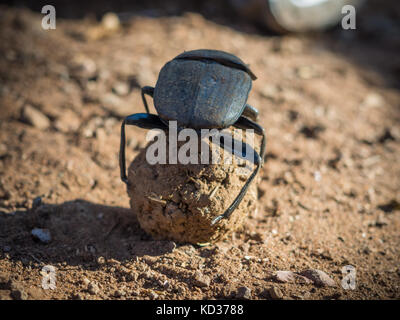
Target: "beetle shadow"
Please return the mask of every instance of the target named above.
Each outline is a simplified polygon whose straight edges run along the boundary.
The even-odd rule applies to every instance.
[[[89,269],[98,268],[98,258],[113,259],[122,262],[146,255],[151,256],[160,256],[173,251],[175,244],[170,241],[162,241],[154,240],[142,230],[136,217],[130,209],[119,207],[101,205],[80,199],[59,204],[45,204],[34,210],[18,212],[12,216],[5,214],[0,214],[0,248],[8,247],[8,254],[13,261],[20,261],[23,265],[36,264],[49,264],[66,263],[70,265],[79,265]],[[50,243],[44,244],[34,239],[30,233],[33,228],[49,229],[52,238]]]

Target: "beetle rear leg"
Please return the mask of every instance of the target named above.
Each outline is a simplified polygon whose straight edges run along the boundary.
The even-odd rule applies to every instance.
[[[154,87],[146,86],[144,87],[142,87],[141,92],[142,99],[147,113],[149,114],[149,108],[146,100],[145,95],[146,94],[152,97],[153,97],[154,93]]]
[[[128,181],[126,173],[125,150],[126,139],[125,136],[125,125],[132,125],[140,127],[146,129],[160,129],[165,130],[169,127],[160,119],[158,115],[151,114],[147,113],[136,113],[138,114],[133,114],[125,118],[122,123],[121,128],[121,140],[119,157],[121,180],[127,184],[128,184]]]
[[[263,160],[265,151],[265,131],[260,125],[255,122],[251,120],[241,116],[238,120],[234,125],[236,127],[242,129],[253,129],[257,135],[262,136],[262,139],[260,149],[260,155],[254,150],[255,157],[254,162],[256,166],[250,177],[248,179],[238,195],[226,211],[212,220],[211,225],[215,224],[222,219],[228,219],[233,212],[239,205],[243,199],[247,192],[249,186],[256,176],[259,170],[263,164]]]

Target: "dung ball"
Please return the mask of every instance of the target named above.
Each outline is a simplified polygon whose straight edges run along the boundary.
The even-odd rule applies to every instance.
[[[191,243],[195,244],[213,242],[221,239],[242,226],[244,220],[250,215],[255,215],[257,207],[257,177],[251,184],[241,203],[228,219],[223,219],[211,226],[211,221],[226,210],[238,195],[254,168],[252,164],[248,164],[238,161],[234,156],[232,163],[226,163],[222,160],[215,164],[198,164],[167,164],[150,164],[145,155],[151,145],[151,141],[135,158],[128,169],[128,192],[131,207],[139,222],[141,228],[154,238],[159,240],[164,239],[182,243]],[[222,154],[226,153],[218,146]]]

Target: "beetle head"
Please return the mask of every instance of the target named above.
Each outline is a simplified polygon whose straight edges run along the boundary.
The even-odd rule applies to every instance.
[[[206,60],[215,62],[229,67],[234,68],[245,71],[247,73],[248,73],[252,80],[256,80],[258,78],[254,74],[249,68],[242,60],[235,56],[229,53],[222,51],[216,50],[202,49],[197,50],[188,51],[181,54],[177,56],[174,60],[180,59],[189,60]]]

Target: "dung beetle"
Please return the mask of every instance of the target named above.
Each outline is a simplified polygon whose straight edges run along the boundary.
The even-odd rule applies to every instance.
[[[236,198],[226,211],[212,220],[212,225],[224,218],[229,218],[232,213],[239,205],[246,193],[249,186],[262,166],[265,149],[265,136],[264,129],[257,123],[258,111],[246,103],[252,84],[256,77],[244,62],[234,55],[222,51],[201,49],[182,53],[164,65],[161,70],[155,88],[146,86],[141,89],[141,96],[147,113],[137,113],[129,116],[124,119],[121,126],[121,142],[119,155],[121,178],[128,185],[125,160],[125,125],[132,125],[147,129],[168,129],[168,121],[172,120],[177,121],[178,128],[207,129],[223,129],[232,126],[242,129],[253,129],[255,133],[262,137],[260,149],[260,156],[256,151],[254,162],[256,167]],[[153,99],[158,115],[150,114],[145,95],[150,95]]]

